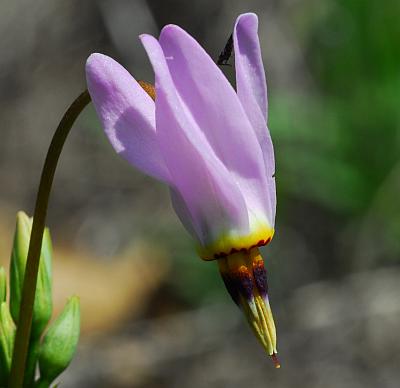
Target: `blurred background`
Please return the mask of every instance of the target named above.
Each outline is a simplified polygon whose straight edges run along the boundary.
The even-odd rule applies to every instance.
[[[400,374],[400,145],[400,3],[396,0],[260,0],[242,1],[134,0],[56,0],[13,0],[0,3],[0,263],[6,265],[10,254],[16,211],[22,209],[32,214],[41,167],[54,129],[71,101],[85,88],[84,63],[91,52],[102,52],[116,58],[138,79],[153,81],[151,67],[137,37],[144,32],[157,35],[164,24],[177,23],[194,36],[215,59],[223,48],[239,12],[253,11],[259,15],[259,29],[269,90],[269,125],[276,150],[278,203],[276,233],[273,242],[263,250],[269,275],[270,295],[278,331],[278,347],[283,368],[275,370],[225,291],[214,262],[206,263],[197,258],[190,239],[171,209],[167,188],[136,171],[116,155],[107,142],[92,107],[87,108],[71,132],[57,172],[48,217],[55,247],[55,306],[58,312],[69,294],[80,294],[82,305],[82,336],[78,352],[70,368],[60,377],[61,387],[114,387],[118,388],[199,387],[399,387]],[[224,72],[233,81],[233,67],[224,67]]]

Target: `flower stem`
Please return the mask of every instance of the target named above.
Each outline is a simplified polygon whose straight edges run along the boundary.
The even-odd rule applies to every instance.
[[[42,171],[36,202],[34,214],[23,287],[21,304],[14,347],[9,384],[9,388],[21,388],[23,385],[26,362],[30,338],[33,310],[42,242],[48,205],[49,198],[53,180],[59,157],[67,137],[76,119],[90,101],[90,95],[86,89],[71,105],[64,115],[55,132],[48,150]]]

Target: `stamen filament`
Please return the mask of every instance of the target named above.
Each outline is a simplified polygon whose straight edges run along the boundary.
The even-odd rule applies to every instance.
[[[272,312],[270,308],[268,300],[266,301],[262,300],[262,303],[260,300],[259,304],[262,310],[262,313],[265,320],[266,321],[267,329],[271,337],[271,340],[274,352],[277,353],[276,346],[276,329],[273,318]],[[263,299],[259,296],[256,296],[258,300]]]
[[[269,355],[273,355],[273,346],[270,331],[266,322],[266,318],[260,305],[260,302],[258,298],[256,298],[255,305],[256,303],[259,320],[261,324],[263,330],[262,331],[263,336],[266,337],[266,341],[268,345],[267,350]]]

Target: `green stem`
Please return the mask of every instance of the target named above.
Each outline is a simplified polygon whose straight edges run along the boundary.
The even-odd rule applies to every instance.
[[[90,95],[86,89],[72,104],[66,112],[58,126],[50,145],[48,151],[43,168],[38,191],[35,208],[31,235],[25,272],[22,297],[11,368],[9,383],[9,388],[21,388],[23,385],[26,362],[30,338],[34,302],[37,280],[41,248],[50,193],[57,163],[66,139],[76,119],[90,101]]]
[[[39,353],[40,343],[40,338],[34,338],[31,334],[28,349],[27,357],[24,370],[25,371],[24,376],[24,380],[23,387],[29,388],[34,386],[36,367],[37,362]]]

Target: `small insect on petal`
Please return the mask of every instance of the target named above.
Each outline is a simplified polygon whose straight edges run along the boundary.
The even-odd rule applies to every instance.
[[[233,52],[233,35],[231,34],[224,48],[221,52],[218,58],[217,63],[217,64],[221,66],[222,65],[231,66],[228,62]]]

